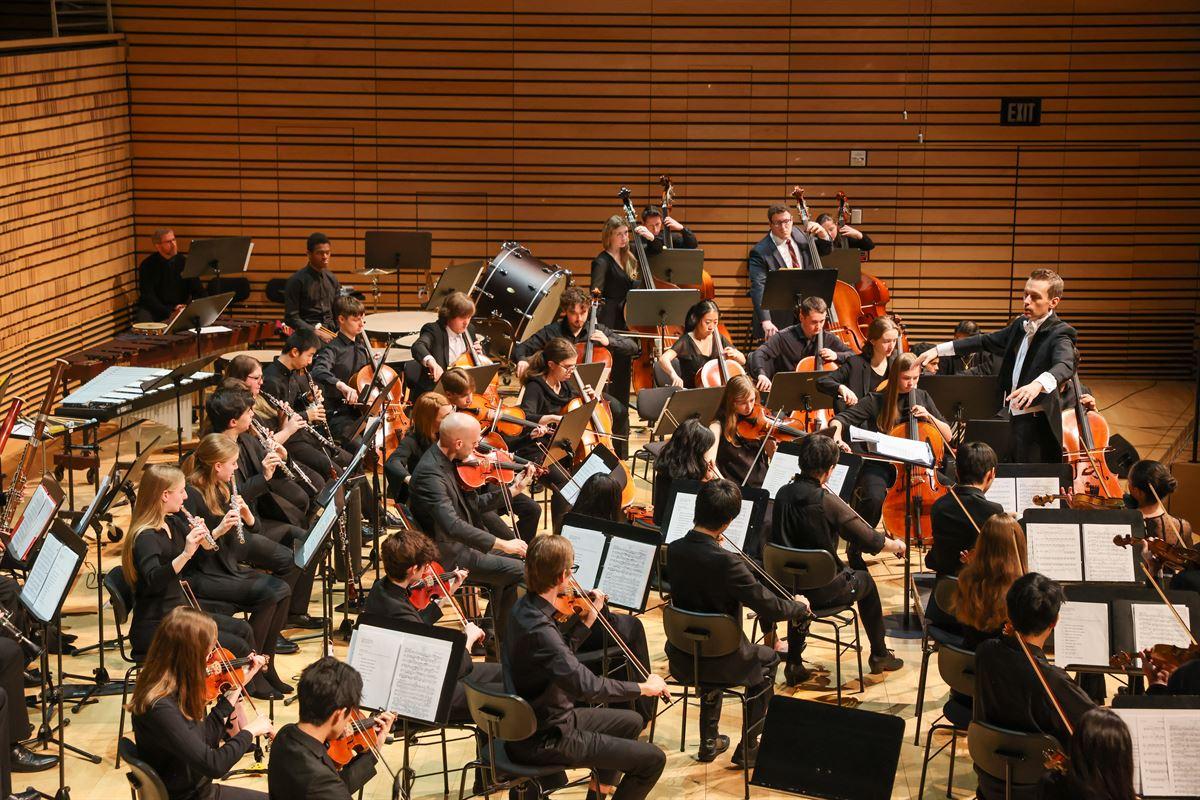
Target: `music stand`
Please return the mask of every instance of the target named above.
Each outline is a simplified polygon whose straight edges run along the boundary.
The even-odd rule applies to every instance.
[[[317,516],[308,534],[303,541],[294,545],[293,562],[301,572],[306,571],[320,552],[325,554],[322,567],[322,614],[324,621],[321,634],[322,642],[322,652],[330,652],[332,637],[332,620],[335,612],[333,598],[334,571],[331,564],[332,556],[332,549],[326,547],[330,531],[344,513],[344,509],[339,509],[337,502],[327,502]],[[347,595],[349,585],[351,565],[347,564]],[[349,602],[347,598],[344,607],[348,613]]]
[[[181,276],[184,279],[201,278],[208,270],[213,273],[219,283],[221,272],[246,272],[253,248],[253,240],[249,237],[235,236],[195,240],[191,240]]]
[[[965,426],[962,441],[973,441],[987,443],[996,453],[998,463],[1013,463],[1013,448],[1011,419],[968,419]]]
[[[415,270],[418,275],[423,271],[428,273],[431,266],[432,233],[421,231],[376,230],[366,232],[364,238],[364,267],[396,270],[397,311],[399,310],[401,291],[401,271],[405,269]]]
[[[626,300],[625,311],[626,325],[632,328],[657,328],[662,350],[666,350],[665,327],[672,325],[682,325],[688,310],[701,300],[701,291],[694,289],[636,289],[629,291]]]
[[[472,367],[463,367],[467,374],[471,377],[478,392],[482,392],[485,388],[489,386],[500,369],[499,363],[490,363]],[[440,377],[433,390],[436,393],[444,394],[444,389],[442,385],[442,381]]]
[[[725,386],[678,390],[672,394],[655,424],[651,434],[651,438],[664,438],[672,434],[687,418],[696,417],[701,424],[707,426],[715,418],[725,393]]]
[[[585,590],[598,589],[606,594],[608,604],[637,614],[643,613],[650,588],[650,579],[663,538],[662,534],[657,530],[570,512],[564,517],[561,536],[571,540],[575,547],[576,561],[580,564],[576,578]],[[610,554],[614,562],[610,570],[608,562]]]
[[[8,543],[8,555],[22,566],[27,566],[27,559],[49,527],[62,504],[65,495],[58,481],[50,474],[45,474],[21,512],[21,518]]]
[[[444,268],[439,277],[431,294],[422,307],[428,311],[438,311],[446,296],[455,292],[460,292],[470,295],[473,291],[480,277],[486,263],[483,259],[457,264],[451,264]]]
[[[604,379],[607,368],[603,362],[594,362],[592,363],[578,363],[575,370],[582,382],[596,391],[603,392],[605,387],[600,383]]]
[[[590,422],[592,414],[597,406],[598,400],[594,399],[563,415],[557,426],[553,439],[545,451],[541,465],[548,468],[552,462],[557,462],[564,457],[572,457],[581,443],[582,435]],[[554,456],[555,447],[561,451],[560,455]]]
[[[596,474],[607,475],[624,487],[627,477],[625,471],[621,469],[621,460],[602,443],[597,443],[583,462],[567,482],[559,491],[561,496],[572,506],[576,503],[583,484],[591,477]]]
[[[968,420],[975,419],[982,420],[994,416],[998,410],[999,385],[997,376],[953,375],[933,375],[921,375],[920,387],[930,394],[935,404],[956,429],[963,433]],[[960,438],[958,444],[965,439]]]
[[[833,409],[833,398],[819,391],[817,387],[817,380],[827,372],[777,372],[772,380],[772,386],[765,402],[765,407],[775,413],[790,413],[797,409],[809,412],[824,409]]]
[[[651,273],[657,278],[661,278],[672,284],[701,284],[703,279],[704,250],[700,249],[673,249],[664,249],[648,258],[648,263]]]
[[[796,310],[802,300],[811,296],[821,297],[830,308],[838,275],[837,270],[829,269],[780,269],[768,273],[762,299],[762,308],[767,311],[772,322],[780,329],[793,325],[797,319]]]
[[[177,428],[177,447],[179,463],[183,462],[182,441],[182,432],[181,397],[183,383],[192,380],[194,375],[204,366],[215,359],[216,355],[201,357],[173,369],[164,375],[146,380],[138,386],[143,393],[149,392],[170,384],[174,384],[174,393]],[[197,346],[199,349],[199,338],[197,334]],[[204,374],[205,379],[210,376]]]
[[[820,256],[824,268],[837,270],[839,280],[854,288],[862,274],[860,250],[856,248],[835,248],[829,254]]]

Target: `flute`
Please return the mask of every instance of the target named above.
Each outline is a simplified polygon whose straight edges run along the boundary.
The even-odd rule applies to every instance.
[[[180,511],[188,522],[189,526],[194,527],[198,525],[204,525],[203,521],[198,518],[189,512],[185,507],[181,507]],[[206,532],[203,541],[210,549],[215,550],[219,549],[219,544],[209,531],[205,525]]]
[[[235,508],[238,512],[235,528],[236,535],[239,544],[245,544],[245,537],[244,522],[240,513],[243,502],[237,489],[236,480],[236,475],[230,475],[230,495],[231,507]]]

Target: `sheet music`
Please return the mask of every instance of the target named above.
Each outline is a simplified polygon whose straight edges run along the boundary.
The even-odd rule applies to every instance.
[[[1135,576],[1132,550],[1114,545],[1113,538],[1118,535],[1128,535],[1132,533],[1129,524],[1103,524],[1090,523],[1082,525],[1085,581],[1134,582]]]
[[[1150,648],[1157,644],[1171,644],[1186,648],[1190,646],[1191,641],[1169,609],[1163,603],[1157,602],[1139,602],[1131,604],[1134,634],[1134,651],[1140,651]],[[1172,604],[1186,626],[1191,629],[1190,610],[1186,605]]]
[[[646,589],[658,550],[656,545],[614,536],[609,542],[600,580],[596,588],[605,593],[613,604],[640,611],[646,594]]]
[[[692,529],[695,513],[696,494],[683,492],[677,492],[668,522],[665,542],[669,543],[677,539],[682,538]]]
[[[919,464],[928,467],[933,466],[934,460],[932,449],[928,442],[921,440],[915,440],[866,431],[851,425],[851,440],[870,442],[875,445],[875,450],[880,456]]]
[[[331,528],[336,521],[339,514],[336,503],[331,500],[323,510],[311,532],[295,551],[294,560],[297,566],[303,569],[307,567],[323,543]]]
[[[1059,618],[1053,632],[1054,664],[1063,668],[1069,665],[1096,666],[1108,666],[1111,654],[1108,605],[1103,603],[1067,601],[1061,606]]]
[[[437,712],[453,646],[452,641],[401,633],[402,645],[395,663],[396,671],[391,687],[391,691],[386,709],[405,717],[431,722],[437,722]]]
[[[1181,797],[1194,798],[1200,796],[1200,711],[1194,709],[1172,708],[1112,708],[1125,722],[1132,738],[1134,769],[1134,788],[1144,796]]]
[[[991,502],[1001,505],[1005,512],[1019,516],[1017,509],[1017,479],[1009,477],[997,477],[985,493],[985,498]]]
[[[1053,475],[1049,477],[1020,477],[1015,479],[1016,502],[1017,510],[1012,512],[1019,516],[1027,509],[1039,507],[1033,502],[1034,495],[1055,495],[1060,493],[1059,479]],[[1043,507],[1048,508],[1061,508],[1061,502],[1057,499]]]
[[[1172,793],[1178,796],[1200,797],[1200,712],[1193,710],[1180,710],[1165,716],[1165,735],[1168,772],[1170,778]]]
[[[79,556],[54,536],[48,536],[31,570],[21,595],[22,601],[30,611],[39,621],[50,622],[58,608],[58,602],[65,594],[69,583],[80,560]]]
[[[840,463],[835,466],[825,487],[834,494],[841,495],[847,477],[849,473],[849,466]]]
[[[752,501],[743,499],[740,513],[730,524],[723,533],[726,542],[722,545],[727,549],[731,550],[735,549],[729,544],[736,545],[737,549],[744,549],[754,505]]]
[[[1165,718],[1160,710],[1147,709],[1134,721],[1138,730],[1137,747],[1141,781],[1144,794],[1158,796],[1172,795],[1167,750],[1163,745],[1166,734]]]
[[[1027,546],[1027,562],[1030,571],[1040,573],[1056,581],[1083,581],[1083,569],[1079,525],[1071,523],[1031,523],[1026,526]]]
[[[578,567],[574,576],[578,583],[585,589],[597,588],[597,580],[600,570],[602,557],[606,540],[605,534],[599,531],[569,525],[562,528],[562,536],[571,541],[574,548],[575,563]]]
[[[19,560],[24,560],[37,539],[45,532],[58,506],[44,486],[38,485],[22,513],[21,521],[10,542],[9,549]]]
[[[379,709],[387,707],[396,666],[396,656],[402,644],[401,632],[369,625],[361,625],[353,630],[346,661],[359,672],[363,680],[362,705],[368,708]]]
[[[232,329],[223,325],[214,325],[210,326],[207,326],[200,328],[199,333],[203,335],[204,334],[227,333],[232,332]],[[189,330],[195,330],[194,328]]]
[[[574,475],[572,480],[567,481],[560,490],[561,495],[572,507],[577,500],[580,490],[587,479],[596,474],[610,475],[611,469],[597,453],[588,457]]]
[[[777,493],[784,485],[788,484],[799,471],[798,457],[793,454],[778,452],[771,459],[767,474],[762,484],[762,488],[767,491],[772,499],[776,498]]]

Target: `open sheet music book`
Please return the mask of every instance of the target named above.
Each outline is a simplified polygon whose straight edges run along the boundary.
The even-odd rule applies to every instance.
[[[597,589],[609,596],[609,605],[637,612],[643,611],[661,538],[658,532],[570,513],[564,520],[562,536],[572,542],[575,551],[576,581],[585,589]]]
[[[697,481],[675,481],[677,489],[667,510],[663,527],[665,531],[665,542],[669,543],[686,535],[694,526],[695,506],[699,485]],[[727,540],[726,549],[734,549],[728,542],[740,549],[744,549],[748,533],[752,526],[761,524],[768,498],[767,491],[744,487],[741,511],[722,535]]]
[[[1037,476],[1035,477],[996,477],[994,481],[985,494],[986,499],[1002,506],[1005,512],[1020,517],[1027,509],[1039,507],[1033,501],[1034,497],[1040,495],[1057,495],[1060,491],[1059,479],[1054,476]],[[1060,501],[1056,499],[1042,507],[1051,508],[1061,508]]]
[[[930,443],[923,440],[916,440],[893,436],[850,426],[850,438],[852,442],[861,442],[873,445],[874,452],[881,457],[924,467],[934,467],[935,459]]]
[[[1137,579],[1134,549],[1113,544],[1114,536],[1134,534],[1131,525],[1124,523],[1081,523],[1065,519],[1061,521],[1026,521],[1026,528],[1028,570],[1041,573],[1057,581],[1079,582],[1081,581],[1134,583]]]
[[[1077,666],[1108,667],[1113,651],[1110,636],[1110,611],[1108,603],[1096,602],[1067,601],[1062,604],[1058,620],[1052,634],[1055,665],[1060,667]]]
[[[347,660],[363,677],[362,707],[392,711],[405,718],[430,723],[444,722],[465,645],[465,634],[451,629],[382,619],[364,615],[352,634]]]
[[[1135,789],[1145,798],[1166,797],[1200,798],[1200,709],[1188,708],[1144,708],[1114,707],[1113,711],[1125,721],[1129,729],[1133,746]]]

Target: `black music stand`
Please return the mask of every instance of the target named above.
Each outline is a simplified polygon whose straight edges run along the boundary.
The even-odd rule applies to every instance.
[[[837,269],[780,269],[768,273],[762,299],[762,308],[768,311],[773,322],[781,329],[795,323],[795,310],[805,298],[813,296],[820,297],[826,302],[827,306],[832,307],[834,291],[838,278]],[[787,325],[780,325],[775,318],[775,314],[786,315]]]
[[[397,311],[400,307],[401,285],[401,271],[407,269],[415,270],[418,275],[423,271],[427,273],[431,267],[432,233],[424,231],[376,230],[365,232],[365,248],[364,267],[396,270]]]
[[[962,441],[973,441],[987,443],[996,453],[998,463],[1013,463],[1013,447],[1011,419],[968,419],[965,426]]]
[[[321,634],[322,642],[322,652],[330,652],[332,637],[332,621],[334,613],[333,588],[335,573],[332,563],[332,548],[327,546],[330,531],[344,513],[344,507],[339,510],[337,502],[328,502],[316,517],[308,534],[303,541],[294,546],[293,560],[298,569],[302,572],[308,569],[317,557],[322,557],[322,614],[324,621]],[[343,608],[349,608],[348,598]],[[349,576],[347,574],[347,596]]]
[[[477,392],[481,392],[489,386],[500,369],[500,364],[494,362],[489,364],[483,364],[473,367],[462,367],[473,380]],[[440,377],[433,390],[434,392],[444,394],[444,390]]]
[[[810,372],[784,372],[776,373],[772,380],[772,386],[764,404],[766,408],[775,413],[790,413],[795,410],[802,410],[808,412],[833,409],[833,398],[819,391],[816,381],[826,372],[812,371]]]
[[[147,380],[141,383],[139,387],[143,393],[153,391],[173,383],[177,426],[177,451],[179,464],[183,463],[181,398],[183,384],[191,380],[193,375],[218,356],[212,355],[198,358],[190,362],[174,368],[165,375]],[[197,333],[197,347],[199,350],[199,337]]]
[[[681,538],[693,527],[695,498],[700,492],[703,482],[679,479],[672,481],[667,502],[662,514],[663,523],[661,529],[664,543],[668,544],[676,539]],[[736,534],[732,530],[733,524],[723,533],[728,549],[736,548],[745,552],[747,545],[763,525],[768,504],[771,500],[769,492],[760,488],[741,486],[741,492],[744,512],[746,503],[750,503],[751,507],[741,542],[736,542]],[[680,494],[692,496],[685,504],[679,500]],[[734,520],[741,518],[742,512]]]
[[[921,375],[920,387],[930,394],[939,409],[959,435],[955,445],[968,440],[964,438],[968,420],[984,420],[995,416],[998,410],[997,405],[999,390],[998,376],[950,375]]]
[[[626,324],[631,328],[657,328],[662,351],[667,349],[665,327],[683,324],[688,310],[701,300],[701,291],[694,289],[636,289],[629,291],[626,299],[625,312]]]
[[[703,425],[707,426],[715,418],[725,393],[726,386],[718,386],[679,390],[671,394],[652,430],[651,438],[664,438],[672,434],[688,418],[694,417]]]
[[[592,363],[578,363],[575,371],[584,385],[588,386],[597,391],[604,392],[605,386],[601,385],[601,381],[607,368],[603,362],[594,362]]]
[[[597,443],[585,459],[571,476],[571,480],[559,490],[561,496],[573,506],[584,483],[595,474],[606,474],[623,487],[627,478],[625,471],[621,469],[621,461],[611,450],[601,443]]]
[[[834,248],[830,253],[821,256],[822,266],[827,269],[833,269],[837,271],[839,280],[854,287],[862,275],[860,250],[856,248]]]
[[[647,258],[652,275],[673,284],[701,284],[703,279],[704,250],[700,249],[682,249],[672,248],[663,250]]]
[[[605,540],[594,564],[588,564],[586,570],[581,564],[578,580],[585,590],[599,589],[609,596],[608,604],[637,614],[644,613],[650,589],[651,575],[658,561],[657,554],[663,540],[663,534],[657,530],[570,512],[563,518],[562,535],[576,545],[577,556],[583,550],[579,545],[581,539],[601,537]],[[614,552],[613,539],[619,539],[645,549],[642,562],[636,566],[626,561],[608,571],[608,556]],[[636,583],[631,586],[628,582],[636,577]]]
[[[581,443],[583,433],[589,424],[593,413],[598,403],[596,398],[563,415],[556,428],[554,436],[549,445],[545,449],[542,462],[540,466],[549,468],[552,462],[556,462],[565,457],[571,458]],[[556,448],[561,452],[555,457],[554,452]]]
[[[444,268],[439,276],[434,288],[422,307],[428,311],[437,311],[441,306],[446,296],[455,292],[460,292],[470,295],[473,291],[486,265],[486,260],[476,260],[459,264],[451,264]]]
[[[253,248],[253,240],[249,237],[234,236],[195,240],[191,240],[181,276],[184,279],[200,278],[210,271],[219,283],[222,272],[246,272]]]

